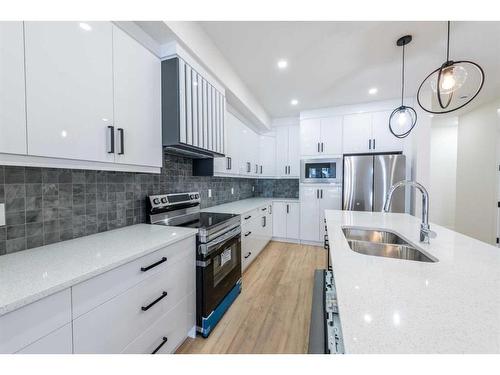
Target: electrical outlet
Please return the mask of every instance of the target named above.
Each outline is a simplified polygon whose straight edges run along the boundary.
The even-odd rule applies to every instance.
[[[234,188],[231,188],[231,194],[234,195]]]
[[[0,226],[4,226],[5,224],[5,204],[1,203],[3,204],[0,204]]]
[[[211,198],[212,196],[212,190],[210,189],[208,189],[208,198]]]

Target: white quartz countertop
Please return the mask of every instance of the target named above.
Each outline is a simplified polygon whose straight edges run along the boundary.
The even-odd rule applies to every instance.
[[[136,225],[44,246],[11,254],[0,256],[0,316],[28,304],[88,279],[183,239],[196,235],[197,229],[183,228],[144,224]]]
[[[500,353],[500,249],[431,223],[431,229],[438,233],[428,246],[419,242],[419,232],[420,220],[410,215],[327,210],[326,215],[332,263],[338,295],[339,308],[346,353]],[[341,230],[342,226],[388,229],[399,233],[437,259],[436,264],[364,255],[351,250]]]
[[[250,198],[223,204],[206,208],[202,210],[206,212],[227,213],[241,215],[245,213],[255,209],[263,205],[269,204],[275,201],[300,202],[299,200],[294,198]]]

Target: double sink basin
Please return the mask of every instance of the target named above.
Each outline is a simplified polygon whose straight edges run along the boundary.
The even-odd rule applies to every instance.
[[[370,229],[354,227],[343,227],[342,230],[351,250],[361,254],[375,256],[392,258],[415,261],[432,263],[438,260],[427,254],[421,249],[397,234],[388,230]]]

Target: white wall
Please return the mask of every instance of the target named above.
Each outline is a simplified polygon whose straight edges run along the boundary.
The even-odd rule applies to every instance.
[[[500,121],[497,110],[500,106],[500,99],[480,107],[466,114],[459,117],[457,144],[457,178],[455,230],[488,243],[494,244],[496,239],[497,223],[497,211],[496,207],[498,178],[497,153],[497,146]]]
[[[455,223],[456,185],[457,161],[457,149],[458,121],[458,117],[446,117],[444,118],[433,118],[431,128],[430,157],[431,162],[430,169],[430,183],[429,187],[430,203],[430,221],[449,228],[454,229]]]

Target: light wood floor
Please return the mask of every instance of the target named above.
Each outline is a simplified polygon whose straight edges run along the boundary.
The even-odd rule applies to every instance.
[[[244,273],[242,292],[207,339],[200,337],[194,339],[188,338],[176,352],[181,354],[224,353],[307,353],[314,270],[320,268],[326,268],[327,252],[321,247],[275,242],[271,242],[259,255]]]

